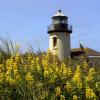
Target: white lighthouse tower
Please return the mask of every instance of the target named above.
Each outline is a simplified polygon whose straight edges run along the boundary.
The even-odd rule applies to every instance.
[[[68,24],[68,17],[64,15],[61,11],[62,10],[58,10],[58,11],[52,18],[52,24],[48,27],[49,39],[49,48],[50,52],[54,54],[54,55],[57,54],[59,59],[63,60],[64,59],[71,56],[70,43],[70,33],[72,33],[72,26]]]

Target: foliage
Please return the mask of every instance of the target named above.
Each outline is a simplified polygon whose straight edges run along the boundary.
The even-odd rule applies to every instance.
[[[0,100],[99,100],[100,96],[100,81],[99,72],[96,72],[95,66],[89,66],[87,62],[84,62],[86,61],[80,63],[80,61],[72,60],[71,59],[67,60],[63,62],[63,61],[58,60],[56,56],[52,56],[50,53],[46,54],[42,54],[42,53],[38,55],[35,54],[30,52],[25,55],[21,55],[18,51],[15,55],[4,61],[0,65]],[[68,66],[69,61],[70,60],[70,64]]]
[[[56,57],[58,56],[54,56],[48,52],[47,54],[39,52],[37,53],[39,54],[35,54],[32,52],[28,52],[23,55],[17,50],[17,51],[12,54],[10,54],[10,56],[6,58],[4,57],[0,63],[0,100],[99,100],[100,98],[100,67],[99,65],[93,66],[89,64],[84,60],[81,58],[77,60],[73,59],[66,59],[65,61],[61,61]]]

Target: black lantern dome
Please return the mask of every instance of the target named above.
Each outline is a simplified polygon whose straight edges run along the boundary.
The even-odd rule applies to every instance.
[[[68,17],[63,14],[61,10],[58,10],[56,14],[52,17],[52,23],[48,28],[48,33],[57,32],[63,32],[72,33],[72,26],[70,25],[68,25]]]

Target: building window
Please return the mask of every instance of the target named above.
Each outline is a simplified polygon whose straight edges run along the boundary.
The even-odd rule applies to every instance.
[[[57,37],[53,37],[53,47],[56,47],[57,45]]]

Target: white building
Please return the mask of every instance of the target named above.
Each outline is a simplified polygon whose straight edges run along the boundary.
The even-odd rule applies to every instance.
[[[68,24],[68,17],[64,15],[61,11],[62,10],[58,10],[58,11],[52,18],[52,24],[48,27],[49,39],[49,48],[50,52],[54,54],[54,55],[57,54],[59,59],[63,60],[64,59],[71,56],[70,40],[70,33],[72,33],[72,26]]]

